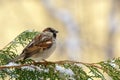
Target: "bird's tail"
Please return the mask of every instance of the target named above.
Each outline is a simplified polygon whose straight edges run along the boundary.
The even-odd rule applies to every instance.
[[[19,60],[22,60],[24,58],[24,54],[20,54],[22,55],[16,57],[16,58],[9,61],[10,62],[15,62]]]

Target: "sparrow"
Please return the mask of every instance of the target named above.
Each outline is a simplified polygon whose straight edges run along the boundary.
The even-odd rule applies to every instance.
[[[21,54],[12,61],[22,60],[20,59],[24,60],[27,59],[31,59],[35,61],[41,61],[46,59],[52,54],[56,47],[56,39],[58,31],[50,27],[46,28],[41,32],[43,33],[41,33],[36,36],[35,37],[23,50]]]

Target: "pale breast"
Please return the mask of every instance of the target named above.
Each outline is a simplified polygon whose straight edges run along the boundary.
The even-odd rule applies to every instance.
[[[38,53],[37,53],[31,57],[29,58],[36,61],[40,61],[44,59],[48,59],[46,58],[50,57],[50,56],[55,50],[56,46],[56,42],[57,41],[53,40],[53,44],[50,48],[45,50],[46,51],[41,52],[41,51]]]
[[[56,42],[54,40],[53,44],[49,49],[45,50],[43,54],[42,54],[45,59],[47,58],[55,51],[56,47]]]

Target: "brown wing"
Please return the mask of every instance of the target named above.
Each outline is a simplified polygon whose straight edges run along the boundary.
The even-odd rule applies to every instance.
[[[27,45],[29,46],[25,46],[27,47],[23,50],[22,54],[25,54],[24,60],[25,59],[32,56],[33,55],[41,51],[41,52],[46,49],[47,49],[52,46],[52,37],[48,35],[40,33],[42,34],[37,36]]]

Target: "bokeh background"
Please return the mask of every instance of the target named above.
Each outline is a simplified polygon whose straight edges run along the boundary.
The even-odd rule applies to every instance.
[[[45,28],[50,26],[58,30],[59,32],[57,39],[57,43],[58,43],[56,51],[52,54],[49,60],[63,60],[67,59],[72,60],[87,62],[97,62],[113,58],[119,57],[120,55],[120,8],[119,10],[120,4],[120,0],[0,0],[0,49],[1,49],[11,41],[18,35],[22,32],[26,30],[32,30],[41,31]]]

